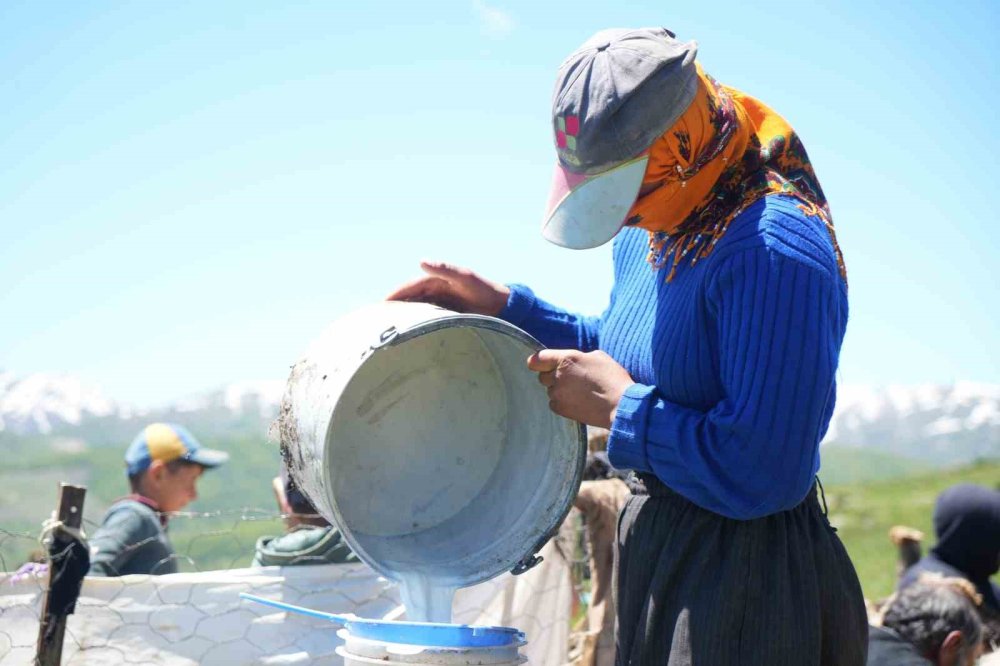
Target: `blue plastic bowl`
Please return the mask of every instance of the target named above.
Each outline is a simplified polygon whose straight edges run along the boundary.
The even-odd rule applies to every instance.
[[[524,633],[511,627],[480,626],[456,624],[371,620],[347,614],[341,615],[322,612],[248,594],[240,593],[241,598],[283,610],[326,620],[344,626],[353,637],[384,642],[447,648],[474,647],[502,647],[525,641]]]

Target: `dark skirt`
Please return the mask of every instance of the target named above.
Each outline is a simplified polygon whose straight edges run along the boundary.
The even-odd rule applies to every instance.
[[[749,665],[788,666],[863,666],[866,661],[868,626],[861,588],[852,563],[819,504],[815,487],[801,504],[790,510],[750,521],[732,520],[698,507],[648,475],[642,475],[619,518],[617,572],[617,666],[745,666]]]

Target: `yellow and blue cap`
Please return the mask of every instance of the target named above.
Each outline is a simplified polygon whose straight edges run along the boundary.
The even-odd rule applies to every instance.
[[[133,476],[142,472],[149,468],[153,461],[158,460],[165,462],[180,460],[191,462],[209,468],[217,467],[227,461],[229,457],[228,453],[205,448],[184,428],[176,424],[154,423],[147,426],[137,435],[128,448],[125,455],[125,461],[128,475]]]

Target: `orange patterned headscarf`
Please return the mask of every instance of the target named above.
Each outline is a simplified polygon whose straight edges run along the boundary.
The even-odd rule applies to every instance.
[[[717,82],[698,68],[698,90],[688,110],[651,146],[642,188],[650,193],[639,198],[629,212],[626,224],[650,231],[650,262],[657,268],[671,266],[666,280],[672,279],[682,261],[689,260],[692,265],[709,254],[737,215],[764,196],[778,193],[794,197],[805,214],[822,219],[831,237],[841,275],[846,278],[846,272],[826,200],[801,141],[783,118],[758,100]]]

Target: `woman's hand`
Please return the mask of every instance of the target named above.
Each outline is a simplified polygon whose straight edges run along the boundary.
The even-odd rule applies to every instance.
[[[538,351],[527,360],[529,369],[539,373],[539,381],[547,388],[551,410],[560,415],[587,425],[610,428],[622,394],[635,382],[625,369],[604,352],[598,351],[587,353],[574,350],[549,350]]]
[[[511,291],[504,285],[487,280],[467,269],[440,262],[422,261],[420,266],[428,275],[404,285],[388,296],[386,300],[426,302],[458,312],[497,316],[505,308]]]

